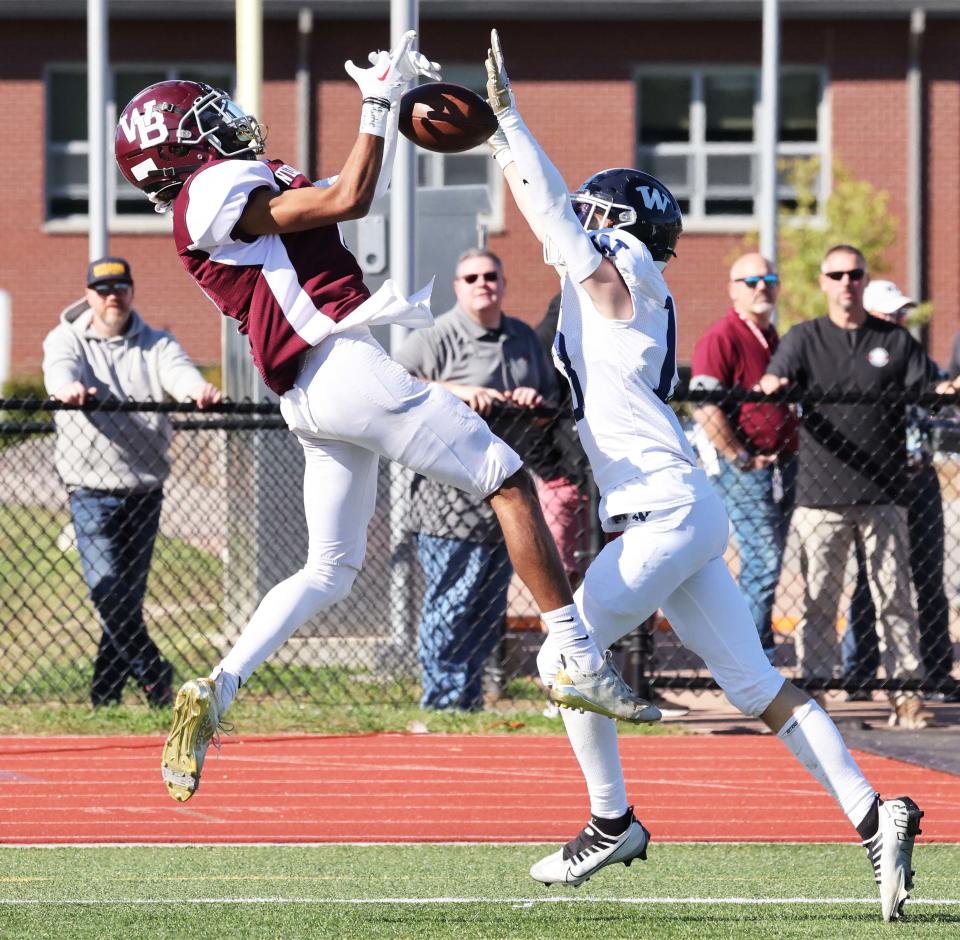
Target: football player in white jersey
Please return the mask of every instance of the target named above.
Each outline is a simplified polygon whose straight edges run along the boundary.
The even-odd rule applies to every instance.
[[[673,254],[681,226],[680,208],[663,183],[638,170],[616,169],[598,173],[572,194],[517,112],[495,29],[487,59],[488,95],[501,126],[490,144],[516,201],[562,280],[561,313],[553,352],[570,383],[578,430],[601,496],[600,514],[604,530],[623,534],[602,548],[574,597],[583,621],[601,649],[607,649],[661,607],[684,646],[700,655],[731,702],[748,715],[761,718],[838,803],[863,840],[879,886],[884,920],[898,919],[912,883],[911,855],[922,812],[908,796],[882,802],[860,771],[831,719],[810,696],[782,677],[765,658],[748,608],[723,560],[729,523],[722,503],[707,482],[667,401],[676,381],[676,308],[662,273]],[[541,675],[560,711],[589,792],[591,819],[568,845],[532,865],[531,876],[545,884],[578,885],[609,864],[644,859],[650,836],[628,804],[614,721],[579,709],[566,690],[579,675],[549,636],[537,658]]]
[[[532,593],[550,633],[582,668],[582,679],[573,694],[580,706],[633,721],[657,720],[658,710],[632,693],[581,626],[560,558],[542,515],[533,482],[517,454],[492,434],[484,421],[440,385],[420,383],[387,355],[370,333],[371,324],[401,322],[420,327],[430,324],[429,289],[407,299],[390,279],[371,297],[356,260],[343,243],[337,223],[362,216],[389,179],[401,91],[417,75],[439,79],[439,66],[413,50],[411,30],[392,52],[370,53],[370,69],[344,63],[362,95],[359,132],[340,176],[315,185],[283,161],[263,159],[264,129],[218,89],[190,80],[159,82],[143,90],[125,107],[117,127],[115,154],[122,173],[163,211],[172,207],[174,241],[184,267],[223,314],[238,320],[265,383],[280,396],[281,412],[305,450],[304,499],[310,545],[304,567],[268,592],[239,638],[209,678],[186,681],[176,697],[172,727],[161,757],[163,780],[175,801],[187,801],[196,792],[208,746],[241,684],[310,617],[347,596],[365,557],[368,525],[376,504],[377,468],[380,455],[488,501],[499,519],[513,566]]]

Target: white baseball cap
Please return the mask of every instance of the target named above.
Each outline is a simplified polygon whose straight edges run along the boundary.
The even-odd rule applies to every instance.
[[[890,315],[895,313],[905,306],[916,307],[918,303],[902,293],[894,282],[887,280],[871,280],[864,289],[863,300],[864,308],[871,312]]]

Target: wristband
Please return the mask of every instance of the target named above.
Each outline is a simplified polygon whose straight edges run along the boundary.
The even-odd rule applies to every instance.
[[[732,462],[737,469],[744,472],[750,469],[753,459],[751,454],[744,450],[742,450],[737,453],[736,458]]]
[[[362,102],[359,132],[385,138],[391,104],[388,99],[376,97],[366,97]]]

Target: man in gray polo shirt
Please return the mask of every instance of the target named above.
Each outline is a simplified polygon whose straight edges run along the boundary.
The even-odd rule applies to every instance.
[[[413,527],[417,532],[417,547],[426,582],[420,626],[419,656],[422,668],[422,707],[477,710],[483,706],[483,665],[502,635],[512,570],[497,520],[489,506],[459,490],[417,476],[413,488]],[[506,284],[500,259],[492,252],[471,248],[457,262],[454,284],[457,305],[436,319],[434,327],[412,332],[393,358],[422,380],[440,383],[487,420],[493,431],[528,460],[541,436],[522,410],[556,402],[555,372],[533,330],[521,321],[503,314],[502,305]]]

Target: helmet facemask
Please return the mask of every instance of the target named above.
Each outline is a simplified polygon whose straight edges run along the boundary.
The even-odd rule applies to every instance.
[[[206,94],[195,101],[192,108],[181,118],[176,134],[179,145],[191,147],[208,142],[222,157],[250,157],[262,154],[265,148],[266,130],[252,115],[247,115],[222,91],[210,88]],[[196,132],[188,128],[192,122]]]
[[[590,231],[605,229],[627,228],[637,222],[637,213],[633,207],[601,198],[588,193],[570,193],[570,197],[574,211],[585,230]]]

